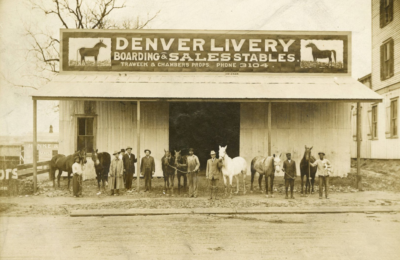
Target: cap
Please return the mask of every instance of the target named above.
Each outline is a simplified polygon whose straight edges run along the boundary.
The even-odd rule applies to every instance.
[[[212,154],[210,155],[216,154],[214,150],[212,150],[210,154]]]
[[[321,154],[325,156],[325,153],[324,152],[320,152],[317,154]]]
[[[130,150],[128,149],[132,150],[132,147],[129,146],[125,149],[128,150]]]
[[[191,151],[195,151],[194,150],[193,148],[189,148],[189,152]]]

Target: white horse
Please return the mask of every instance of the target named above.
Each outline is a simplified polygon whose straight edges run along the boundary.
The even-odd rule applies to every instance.
[[[222,171],[225,188],[225,197],[227,194],[227,183],[226,178],[229,178],[230,189],[230,193],[229,197],[233,196],[232,195],[232,182],[234,175],[236,180],[237,186],[237,190],[234,194],[239,194],[239,177],[238,179],[239,174],[242,174],[243,178],[243,188],[244,186],[243,194],[246,194],[245,178],[247,173],[247,164],[244,158],[240,157],[230,158],[227,154],[226,152],[227,146],[223,147],[219,146],[219,159],[222,159],[223,164],[221,170]]]

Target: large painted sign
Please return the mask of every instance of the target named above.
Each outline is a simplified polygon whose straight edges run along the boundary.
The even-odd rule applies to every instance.
[[[68,30],[62,29],[61,34],[62,71],[105,71],[136,72],[216,72],[239,73],[349,73],[350,61],[350,32],[280,32],[258,31],[202,31],[138,30]]]

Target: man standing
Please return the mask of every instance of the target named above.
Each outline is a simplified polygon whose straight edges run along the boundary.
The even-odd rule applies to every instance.
[[[200,165],[198,157],[194,154],[194,149],[190,147],[189,151],[189,155],[187,157],[187,163],[188,165],[187,172],[189,183],[189,197],[193,197],[197,198],[197,192],[198,184],[197,173],[199,169]]]
[[[287,153],[286,156],[287,156],[287,160],[284,161],[283,166],[283,172],[285,173],[284,177],[285,181],[285,187],[286,195],[285,199],[288,199],[288,189],[290,185],[291,199],[295,199],[293,195],[294,183],[295,179],[297,176],[296,164],[295,161],[291,160],[291,153]]]
[[[331,165],[330,161],[324,158],[325,154],[324,152],[320,152],[318,153],[319,157],[315,162],[310,164],[312,166],[317,166],[317,172],[316,174],[319,178],[319,199],[322,199],[323,191],[323,187],[325,187],[325,193],[326,199],[329,199],[328,193],[329,187],[329,179],[330,165]]]
[[[111,196],[114,195],[118,195],[119,197],[119,189],[123,189],[123,173],[124,169],[122,160],[119,157],[119,151],[115,151],[113,154],[115,157],[112,161],[110,165],[109,178],[109,186],[111,190]]]
[[[123,161],[123,158],[125,154],[125,149],[122,148],[119,153],[119,159]],[[123,176],[124,187],[126,187],[126,173],[124,169]]]
[[[151,151],[148,149],[144,150],[146,156],[142,158],[140,168],[141,173],[142,177],[144,174],[145,184],[145,192],[151,192],[151,179],[155,172],[155,162],[153,157],[151,155],[150,157]]]
[[[132,147],[128,146],[126,149],[127,153],[123,156],[124,172],[125,175],[126,173],[125,180],[125,187],[128,193],[132,192],[132,184],[133,176],[135,172],[135,164],[137,161],[134,154],[131,153],[132,149]]]
[[[213,200],[211,199],[217,200],[218,187],[218,181],[221,175],[222,162],[218,159],[216,159],[216,155],[215,151],[211,151],[210,156],[211,154],[211,160],[210,158],[207,162],[206,173],[206,178],[207,178],[209,182],[210,192],[210,196],[209,200]]]

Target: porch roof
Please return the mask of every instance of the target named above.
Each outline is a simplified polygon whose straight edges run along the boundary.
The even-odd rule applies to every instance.
[[[102,74],[60,74],[32,95],[32,99],[41,100],[102,100],[106,101],[119,100],[166,101],[206,101],[251,102],[264,101],[287,102],[382,102],[382,97],[350,76],[338,76],[334,75],[312,76],[270,75],[185,75],[110,73]]]

